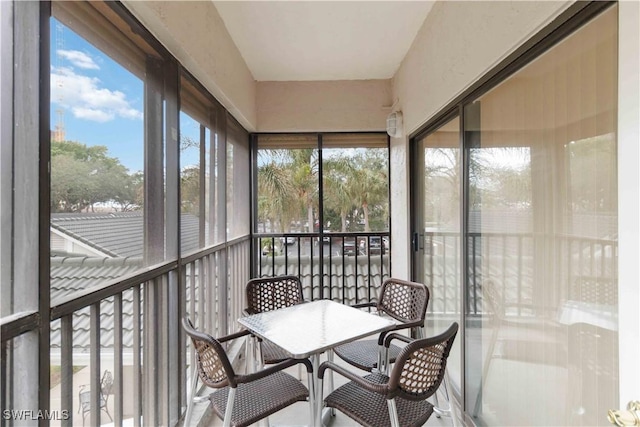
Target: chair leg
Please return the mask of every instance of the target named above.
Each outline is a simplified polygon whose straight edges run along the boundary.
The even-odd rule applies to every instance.
[[[193,370],[191,384],[191,393],[188,400],[187,409],[185,417],[184,426],[187,427],[189,426],[190,420],[192,415],[194,402],[195,394],[197,390],[197,383],[199,379],[197,370],[194,365]]]
[[[253,363],[253,347],[252,343],[254,338],[250,335],[248,335],[245,339],[244,357],[245,367],[245,373],[248,374],[250,373],[250,367]]]
[[[442,408],[440,405],[440,400],[437,391],[434,394],[435,405],[434,406],[434,411],[437,418],[444,416],[451,417],[455,427],[456,423],[453,403],[451,400],[450,386],[450,382],[447,368],[445,372],[442,384],[438,390],[442,390],[444,396],[444,400],[448,403],[448,408]]]
[[[449,404],[449,408],[451,419],[452,419],[453,427],[459,427],[459,420],[457,416],[456,410],[458,405],[456,405],[455,400],[451,391],[451,383],[450,378],[448,373],[448,369],[445,370],[444,382],[445,388],[444,387],[445,396]]]
[[[329,388],[330,392],[329,393],[333,391],[334,389],[334,380],[333,371],[329,369]],[[328,361],[333,362],[334,360],[334,353],[332,349],[329,349],[327,353],[327,357]],[[336,412],[335,408],[330,408],[330,415],[335,417],[336,413]]]
[[[491,339],[484,363],[481,377],[473,413],[473,417],[477,417],[482,405],[482,392],[483,390],[482,383],[486,383],[491,361],[493,357],[493,354],[499,331],[499,326],[494,326],[494,329],[492,333]]]
[[[315,422],[315,412],[316,406],[315,391],[314,387],[313,378],[316,372],[308,372],[307,375],[308,386],[309,396],[310,420],[310,426]]]
[[[378,348],[377,363],[377,370],[378,372],[386,374],[388,371],[387,365],[388,363],[388,352],[387,352],[385,347],[383,346],[379,346]],[[374,370],[371,371],[375,371],[375,368]]]
[[[262,349],[262,342],[259,341],[255,343],[256,354],[254,367],[254,372],[258,372],[258,371],[263,369],[264,367],[264,361]]]
[[[389,414],[390,418],[391,427],[400,427],[397,411],[395,399],[388,399],[387,401]]]
[[[230,387],[225,411],[225,415],[223,423],[223,427],[230,427],[235,399],[237,389]]]
[[[113,422],[113,419],[110,414],[107,407],[106,408],[106,403],[104,408],[104,410],[108,416],[111,422]]]

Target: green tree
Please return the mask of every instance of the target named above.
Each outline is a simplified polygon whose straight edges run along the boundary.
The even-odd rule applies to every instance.
[[[194,166],[190,166],[183,169],[181,175],[181,213],[190,213],[197,216],[199,215],[200,197],[200,167],[196,165]]]
[[[324,171],[323,182],[325,210],[325,217],[328,210],[333,209],[339,213],[341,222],[341,232],[347,232],[349,228],[347,219],[350,213],[354,211],[356,205],[350,191],[349,182],[353,179],[354,173],[354,167],[350,159],[340,156],[325,161],[323,171]]]
[[[258,173],[258,201],[260,221],[265,222],[269,221],[273,228],[276,223],[283,233],[293,217],[296,204],[294,193],[295,189],[292,182],[291,177],[286,168],[273,161],[261,166]]]
[[[81,143],[72,141],[65,141],[59,142],[53,141],[51,148],[51,207],[53,212],[79,212],[89,210],[93,211],[96,203],[103,203],[112,202],[123,210],[131,210],[136,207],[137,197],[137,188],[136,179],[128,174],[128,170],[123,166],[117,158],[109,157],[107,146],[87,146]]]
[[[349,178],[350,193],[352,197],[362,209],[363,213],[364,227],[365,232],[371,231],[370,212],[370,207],[377,206],[387,206],[382,212],[388,212],[388,201],[389,193],[388,186],[387,161],[382,154],[377,150],[367,150],[357,155],[354,159],[356,166],[353,170],[353,176]]]
[[[315,149],[300,149],[296,150],[289,150],[292,161],[289,165],[293,185],[296,190],[296,194],[297,199],[303,206],[307,213],[308,232],[313,232],[314,218],[314,211],[318,204],[318,169],[316,153]]]

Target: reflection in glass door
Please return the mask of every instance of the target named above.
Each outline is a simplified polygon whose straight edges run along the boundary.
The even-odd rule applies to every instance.
[[[616,87],[616,7],[609,9],[481,97],[464,107],[465,144],[469,168],[466,227],[468,264],[465,357],[465,390],[468,413],[481,425],[607,425],[606,410],[617,406],[618,379],[617,286],[617,207],[615,109]]]

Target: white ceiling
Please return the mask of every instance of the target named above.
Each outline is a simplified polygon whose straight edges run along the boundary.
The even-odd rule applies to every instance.
[[[390,79],[397,70],[433,4],[431,1],[213,1],[235,43],[256,80],[261,81],[359,80],[364,79]]]

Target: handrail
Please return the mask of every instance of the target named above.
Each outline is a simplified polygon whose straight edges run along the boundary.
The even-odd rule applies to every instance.
[[[97,303],[105,299],[120,293],[132,287],[159,277],[178,267],[178,261],[174,260],[145,268],[117,279],[100,284],[73,294],[59,302],[52,302],[50,312],[50,320],[52,321],[74,313],[74,312]]]
[[[0,324],[0,336],[3,343],[12,339],[24,333],[37,328],[40,322],[40,317],[38,311],[28,311],[24,312],[13,313],[12,315],[3,317]]]
[[[251,235],[246,235],[230,240],[225,243],[220,243],[198,250],[192,252],[187,255],[182,257],[180,260],[181,267],[182,266],[186,265],[198,259],[224,249],[228,247],[233,246],[236,244],[251,240]]]

